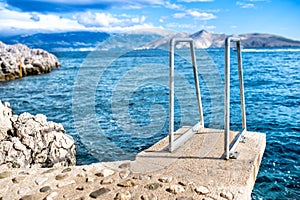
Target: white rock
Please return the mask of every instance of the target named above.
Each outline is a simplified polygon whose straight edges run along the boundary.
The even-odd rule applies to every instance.
[[[234,196],[233,195],[231,192],[227,191],[224,191],[220,193],[220,196],[228,200],[232,200]]]
[[[126,193],[120,193],[120,192],[116,194],[115,198],[113,199],[116,200],[131,200],[132,197],[129,191],[124,192]]]
[[[181,193],[185,191],[184,187],[180,185],[171,185],[167,190],[171,193],[176,194]]]
[[[32,190],[28,187],[21,187],[17,192],[17,194],[22,195],[24,195],[31,191]]]
[[[42,176],[40,177],[38,177],[35,181],[35,182],[37,185],[41,185],[47,181],[48,179],[48,177]]]
[[[203,186],[199,186],[195,188],[195,191],[199,194],[206,194],[210,193],[210,191],[207,187]]]
[[[12,111],[8,104],[2,104],[0,101],[0,166],[3,165],[10,167],[22,167],[26,168],[35,166],[40,167],[67,166],[76,164],[76,155],[74,141],[71,136],[67,135],[61,124],[57,124],[53,122],[47,122],[45,116],[40,114],[34,116],[25,112],[18,116],[16,115],[12,115]],[[3,123],[7,124],[4,127]]]
[[[149,194],[145,194],[141,196],[141,200],[158,200],[157,196],[156,195],[152,193],[147,193]]]
[[[58,195],[58,193],[57,192],[53,192],[51,193],[47,196],[46,196],[45,200],[54,200],[52,199]]]
[[[100,181],[100,184],[104,185],[111,184],[114,182],[114,179],[113,179],[109,177],[105,178],[104,179]]]
[[[130,175],[130,171],[127,169],[125,170],[123,170],[119,172],[119,175],[121,179],[125,179],[126,178]]]
[[[107,169],[107,168],[102,170],[98,173],[96,173],[97,176],[106,177],[113,175],[115,172],[113,170],[109,169]]]
[[[170,183],[171,182],[173,178],[171,177],[160,177],[159,180],[160,182],[165,183]]]
[[[75,180],[65,180],[67,181],[63,181],[57,184],[57,187],[60,188],[61,188],[68,185],[75,184],[76,183]]]

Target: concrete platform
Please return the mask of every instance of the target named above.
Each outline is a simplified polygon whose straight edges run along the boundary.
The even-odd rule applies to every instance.
[[[209,197],[215,199],[221,199],[222,194],[225,191],[235,199],[251,199],[251,193],[254,185],[266,144],[266,138],[265,134],[253,132],[245,132],[244,136],[247,138],[246,143],[239,143],[236,149],[239,153],[238,159],[224,160],[224,131],[222,130],[203,128],[184,144],[172,153],[168,152],[168,137],[163,139],[148,149],[137,155],[136,160],[131,165],[131,171],[135,173],[157,173],[188,180],[196,185],[200,185],[209,188],[210,192]],[[183,127],[175,133],[178,135],[184,133],[188,127]],[[231,141],[238,132],[231,132]]]
[[[32,200],[47,199],[53,199],[86,200],[90,199],[113,200],[224,200],[238,200],[251,199],[250,195],[253,188],[265,147],[266,143],[266,135],[261,133],[245,132],[248,142],[238,144],[237,149],[235,149],[241,153],[236,160],[223,160],[223,153],[224,131],[204,128],[199,133],[194,135],[182,146],[172,153],[168,152],[168,137],[163,139],[148,149],[138,154],[135,161],[124,161],[96,163],[92,165],[51,168],[10,169],[0,168],[0,199],[5,200],[34,199]],[[188,127],[184,127],[177,132],[177,136],[181,135]],[[231,132],[231,139],[235,136],[236,132]]]

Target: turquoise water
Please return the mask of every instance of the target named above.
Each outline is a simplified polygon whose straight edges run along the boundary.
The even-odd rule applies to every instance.
[[[46,115],[49,120],[62,123],[68,133],[75,138],[77,147],[77,164],[86,164],[101,161],[125,159],[133,159],[135,154],[146,148],[167,135],[168,131],[168,52],[161,50],[141,50],[121,53],[101,52],[55,52],[61,63],[61,68],[54,70],[50,73],[7,82],[0,82],[0,101],[9,101],[16,115],[26,111],[33,114],[42,113]],[[300,49],[251,49],[243,51],[245,93],[248,130],[266,133],[267,137],[267,145],[255,186],[252,196],[253,199],[300,199],[300,155]],[[223,72],[224,54],[223,49],[210,49],[206,51],[197,50],[197,61],[199,68],[200,83],[206,127],[223,128]],[[196,101],[194,97],[193,74],[191,69],[188,51],[180,50],[175,59],[175,69],[178,82],[175,82],[175,129],[183,125],[192,125],[197,119]],[[241,125],[236,67],[236,60],[232,51],[232,86],[231,125],[232,129],[239,129]]]

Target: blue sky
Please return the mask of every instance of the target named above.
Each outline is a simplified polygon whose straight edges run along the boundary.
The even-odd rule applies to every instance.
[[[43,32],[57,32],[87,30],[96,31],[119,32],[150,28],[157,28],[189,32],[193,33],[203,29],[216,33],[236,34],[247,33],[270,33],[284,36],[293,39],[300,40],[300,0],[169,0],[165,1],[161,0],[59,0],[0,0],[0,24],[1,34],[25,34]]]

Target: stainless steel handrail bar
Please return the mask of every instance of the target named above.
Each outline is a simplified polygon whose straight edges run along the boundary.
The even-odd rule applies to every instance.
[[[169,149],[171,152],[173,151],[190,138],[193,134],[197,132],[200,127],[204,127],[204,123],[202,107],[201,96],[199,86],[197,67],[195,54],[194,47],[194,43],[193,39],[189,38],[174,38],[170,40],[170,63],[169,86],[170,84],[169,93]],[[194,76],[196,92],[198,104],[198,108],[199,114],[200,119],[198,123],[191,128],[187,133],[183,135],[175,141],[174,140],[174,60],[175,44],[181,42],[188,42],[190,45],[190,49],[192,61]]]
[[[225,70],[224,74],[225,76],[225,83],[224,87],[225,91],[224,99],[224,143],[225,159],[229,159],[234,152],[235,149],[242,136],[247,129],[246,128],[246,117],[245,104],[244,89],[243,72],[242,65],[241,46],[241,42],[240,38],[231,37],[227,37],[225,41]],[[236,43],[236,47],[238,60],[238,72],[239,76],[240,94],[241,107],[242,119],[242,131],[238,134],[236,138],[230,146],[230,142],[229,140],[230,128],[230,45],[231,41]]]

